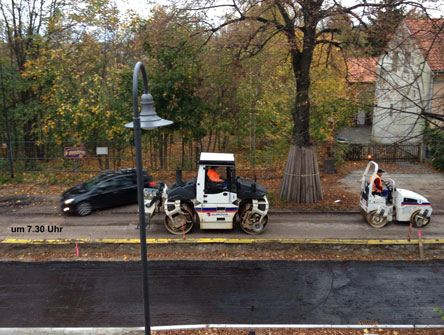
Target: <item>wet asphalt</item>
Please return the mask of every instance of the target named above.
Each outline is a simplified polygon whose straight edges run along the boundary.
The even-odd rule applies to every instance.
[[[164,261],[149,262],[151,326],[165,325],[214,323],[243,324],[354,324],[369,322],[384,324],[443,324],[434,308],[443,307],[444,297],[441,282],[444,275],[444,261],[416,262],[367,262],[349,261],[345,262],[243,261],[238,262]],[[141,289],[141,267],[139,262],[75,262],[27,263],[0,263],[0,327],[134,327],[143,325],[143,307]]]

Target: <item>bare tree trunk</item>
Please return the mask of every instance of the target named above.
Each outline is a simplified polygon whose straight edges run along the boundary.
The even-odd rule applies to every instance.
[[[181,147],[182,151],[181,156],[182,154],[181,163],[181,168],[184,169],[185,161],[185,139],[186,138],[182,137],[182,143]]]
[[[150,168],[152,169],[154,165],[153,162],[153,158],[154,148],[153,143],[153,139],[150,135],[149,147],[150,151],[149,156],[150,154]]]
[[[215,152],[216,150],[216,146],[218,138],[218,133],[216,129],[215,138],[214,140],[212,152]]]
[[[168,134],[164,134],[164,140],[163,142],[164,148],[163,152],[164,156],[163,162],[164,160],[164,169],[167,169],[168,167],[168,158],[167,160],[168,154]]]
[[[120,147],[121,146],[120,141],[116,144],[116,145],[112,147],[112,154],[113,156],[112,161],[113,169],[117,169],[117,166],[120,167],[120,156],[121,152]]]
[[[101,158],[101,156],[99,155],[97,155],[97,160],[99,164],[99,169],[102,170],[103,170],[103,164]]]
[[[210,133],[208,139],[207,150],[205,151],[209,152],[210,151],[210,147],[212,139],[212,136],[213,132],[211,128]]]
[[[194,168],[193,159],[193,142],[192,139],[189,143],[189,151],[190,155],[189,158],[190,156],[189,168],[192,169]]]
[[[162,134],[159,134],[159,139],[158,137],[159,143],[159,150],[158,148],[159,154],[158,154],[160,161],[160,169],[162,169],[164,168],[163,155],[163,147],[162,138]]]
[[[223,140],[222,146],[223,150],[225,150],[228,144],[228,136],[226,135],[224,135]]]

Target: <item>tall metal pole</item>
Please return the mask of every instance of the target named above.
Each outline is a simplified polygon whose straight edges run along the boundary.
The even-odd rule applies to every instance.
[[[6,127],[7,139],[7,147],[8,151],[9,163],[10,174],[11,178],[14,178],[13,164],[12,151],[11,143],[10,139],[9,124],[7,113],[6,101],[4,85],[2,63],[0,59],[0,67],[1,85],[3,100],[3,108]]]
[[[138,62],[134,68],[133,79],[133,105],[134,115],[133,119],[136,156],[137,186],[139,220],[140,240],[141,255],[142,267],[143,287],[144,314],[145,322],[145,335],[151,334],[150,329],[149,291],[148,280],[147,257],[145,221],[144,199],[143,188],[143,170],[142,161],[141,138],[141,129],[138,105],[138,79],[139,71],[142,70],[142,75],[144,87],[144,93],[148,93],[148,86],[146,72],[142,63]]]

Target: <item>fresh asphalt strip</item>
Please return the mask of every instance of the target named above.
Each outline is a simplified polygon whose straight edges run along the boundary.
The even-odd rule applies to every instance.
[[[185,239],[179,238],[169,238],[151,239],[147,238],[146,243],[154,245],[157,244],[218,244],[264,244],[269,243],[292,244],[322,244],[357,245],[419,245],[419,239],[406,240],[378,239],[367,240],[363,239],[244,239],[222,238],[189,238]],[[39,245],[46,244],[69,244],[78,243],[82,244],[86,243],[91,244],[139,244],[141,239],[2,239],[0,244],[35,244]],[[444,239],[422,239],[422,244],[444,244]]]

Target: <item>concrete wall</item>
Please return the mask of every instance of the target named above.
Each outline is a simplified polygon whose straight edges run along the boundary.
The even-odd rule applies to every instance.
[[[428,103],[430,96],[431,71],[420,51],[411,38],[405,25],[402,23],[395,36],[389,44],[388,51],[385,55],[381,56],[379,61],[375,93],[375,105],[373,116],[372,141],[378,143],[390,144],[395,142],[412,143],[418,143],[422,141],[422,134],[424,127],[424,120],[418,116],[422,109],[427,110]]]

